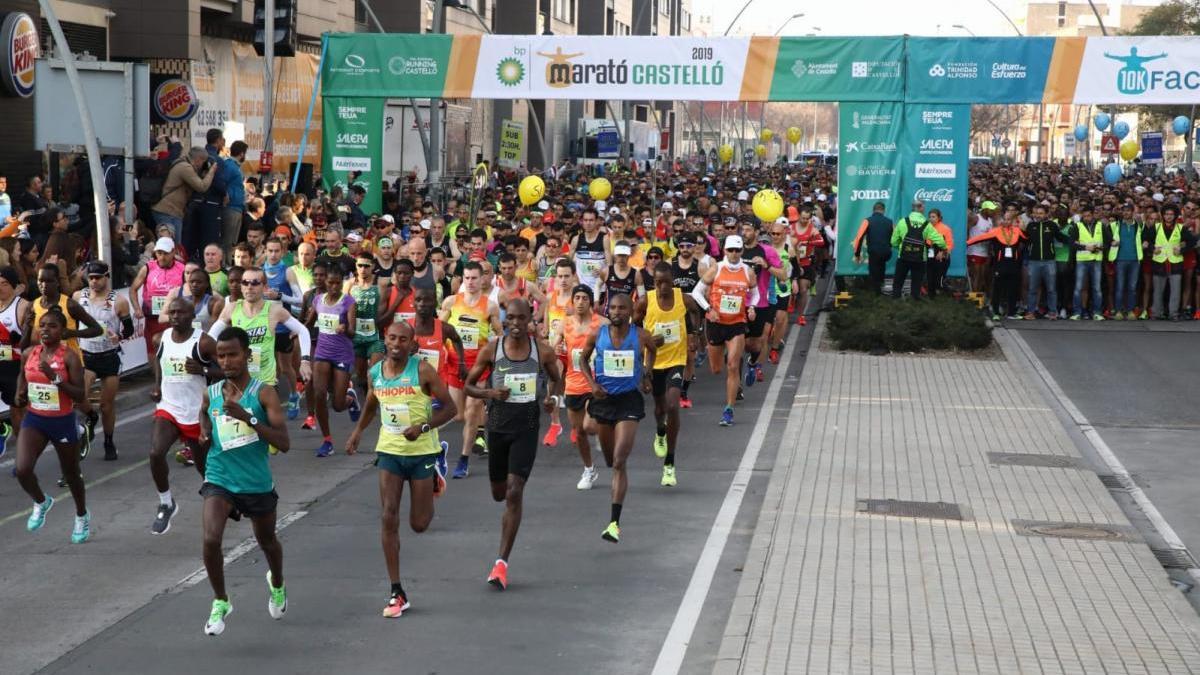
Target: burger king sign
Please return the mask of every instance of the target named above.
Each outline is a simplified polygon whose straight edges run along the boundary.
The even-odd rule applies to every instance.
[[[157,87],[154,97],[155,112],[167,122],[181,122],[189,120],[197,111],[199,107],[199,101],[195,90],[189,82],[179,79],[170,79],[163,82]]]
[[[35,82],[35,62],[39,55],[40,48],[37,26],[28,14],[17,12],[6,14],[0,26],[0,47],[4,52],[0,60],[0,86],[10,95],[26,98],[33,94]]]

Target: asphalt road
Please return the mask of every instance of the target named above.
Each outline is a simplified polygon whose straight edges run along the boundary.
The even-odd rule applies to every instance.
[[[1200,456],[1196,453],[1197,433],[1200,429],[1200,405],[1194,393],[1200,380],[1200,362],[1194,358],[1200,327],[1190,322],[1175,324],[1156,322],[1086,324],[1078,328],[1062,321],[1053,326],[1045,323],[1006,322],[1007,327],[1017,329],[1068,397],[1090,421],[1194,555],[1200,552],[1200,512],[1194,487],[1200,478]]]
[[[428,531],[417,536],[407,529],[406,508],[402,508],[401,575],[414,607],[397,621],[379,617],[389,590],[379,544],[377,479],[370,452],[319,459],[312,455],[320,437],[293,424],[293,452],[273,459],[280,502],[289,610],[282,622],[266,615],[265,562],[255,546],[225,568],[234,610],[221,637],[203,635],[212,592],[200,575],[199,475],[173,464],[172,483],[183,510],[168,534],[157,538],[148,533],[157,500],[144,459],[150,425],[146,405],[122,413],[116,441],[124,454],[116,464],[89,458],[85,463],[94,539],[81,547],[68,544],[72,505],[67,497],[51,512],[45,529],[33,535],[23,529],[28,499],[7,475],[0,482],[0,578],[6,611],[0,617],[0,648],[6,673],[46,672],[376,672],[388,667],[426,673],[649,672],[661,648],[751,433],[775,369],[768,366],[768,381],[748,389],[734,428],[718,427],[721,383],[705,372],[691,389],[696,406],[683,412],[677,488],[659,487],[661,465],[651,452],[653,427],[650,401],[633,456],[620,545],[604,542],[599,534],[608,521],[610,472],[603,468],[592,492],[575,490],[581,465],[564,432],[557,448],[541,448],[526,494],[524,519],[511,560],[509,590],[500,594],[484,582],[497,549],[502,506],[490,500],[484,462],[475,459],[470,479],[451,482]],[[792,334],[794,352],[756,468],[691,641],[681,672],[711,671],[811,334],[810,328]],[[248,524],[232,524],[226,531],[227,551],[250,537]],[[44,485],[56,478],[56,461],[47,454],[38,469]],[[334,415],[334,442],[343,442],[351,425],[345,415]],[[373,447],[374,430],[365,437],[362,448]],[[457,446],[457,427],[447,435]]]

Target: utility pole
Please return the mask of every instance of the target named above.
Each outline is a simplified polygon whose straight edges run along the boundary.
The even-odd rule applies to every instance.
[[[436,198],[440,195],[440,182],[442,170],[442,157],[441,141],[442,115],[440,98],[430,98],[429,132],[429,154],[431,162],[427,168],[427,181],[430,186],[430,192],[434,202],[438,203]],[[445,32],[444,0],[435,0],[433,4],[433,33],[440,34]]]
[[[273,144],[274,80],[273,66],[275,45],[276,41],[274,28],[276,0],[264,0],[264,48],[263,52],[264,66],[264,85],[263,89],[264,107],[263,120],[264,128],[263,153],[271,153]]]

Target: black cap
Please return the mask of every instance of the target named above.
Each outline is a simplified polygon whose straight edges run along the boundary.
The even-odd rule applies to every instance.
[[[592,288],[585,284],[582,283],[575,286],[572,290],[571,296],[573,299],[575,295],[581,293],[585,294],[594,301],[594,292]]]
[[[91,261],[85,265],[84,271],[86,276],[103,275],[108,275],[109,271],[109,266],[104,261]]]

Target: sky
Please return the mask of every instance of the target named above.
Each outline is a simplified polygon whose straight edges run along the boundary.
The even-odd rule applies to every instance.
[[[781,35],[806,35],[812,33],[829,36],[870,35],[968,35],[961,29],[952,27],[959,23],[979,35],[1014,35],[1013,28],[987,0],[827,0],[753,0],[730,34],[773,34],[785,19],[795,13],[804,13],[804,17],[790,20]],[[722,34],[744,4],[745,0],[693,0],[693,13],[697,15],[710,14],[714,17],[712,32],[717,35]],[[996,0],[996,4],[1021,25],[1025,3],[1014,0]]]

